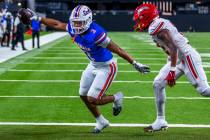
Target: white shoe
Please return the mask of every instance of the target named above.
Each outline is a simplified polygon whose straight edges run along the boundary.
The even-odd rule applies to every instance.
[[[145,133],[146,132],[150,132],[159,131],[166,130],[168,128],[168,124],[167,121],[166,121],[162,119],[157,119],[153,124],[149,126],[144,128]]]
[[[102,121],[104,122],[98,122],[97,121],[96,126],[92,132],[95,133],[99,133],[105,128],[109,126],[109,121],[105,119],[105,120]]]
[[[120,114],[118,113],[120,113],[122,109],[123,99],[124,96],[122,92],[119,92],[114,95],[114,96],[118,98],[113,104],[113,115],[116,116]]]

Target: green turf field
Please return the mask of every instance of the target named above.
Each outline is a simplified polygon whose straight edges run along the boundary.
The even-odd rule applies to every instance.
[[[24,34],[24,38],[27,39],[31,39],[32,37],[32,35],[26,34]],[[40,34],[40,36],[45,35],[50,33],[51,32],[41,31]]]
[[[83,53],[71,41],[68,36],[46,45],[38,50],[34,50],[4,63],[0,64],[0,122],[17,122],[50,123],[94,123],[95,121],[84,105],[77,96],[78,94],[80,75],[88,63],[88,61]],[[107,94],[113,94],[119,91],[123,91],[126,97],[124,101],[124,108],[121,114],[116,117],[112,116],[112,104],[101,107],[103,114],[111,123],[124,124],[149,124],[153,122],[156,116],[155,105],[153,97],[152,81],[166,61],[166,56],[161,50],[154,46],[148,36],[143,33],[133,33],[117,32],[109,34],[111,38],[140,62],[147,64],[151,67],[152,73],[145,75],[140,74],[134,70],[130,64],[115,55],[118,59],[119,71],[117,77],[109,90]],[[110,127],[105,129],[103,133],[96,136],[90,133],[92,126],[21,126],[17,125],[7,126],[0,125],[0,139],[4,139],[21,140],[25,139],[34,140],[50,140],[54,139],[58,140],[79,139],[140,139],[144,140],[153,139],[196,139],[210,139],[210,128],[171,128],[165,132],[146,134],[143,132],[142,127]],[[169,124],[182,124],[205,125],[210,125],[210,100],[201,97],[191,85],[187,81],[185,77],[181,77],[174,88],[167,88],[167,97],[168,97],[166,109],[167,120]],[[204,57],[202,57],[207,75],[210,81],[210,56],[208,56],[210,52],[210,44],[209,39],[210,33],[186,33],[191,45],[197,49]]]

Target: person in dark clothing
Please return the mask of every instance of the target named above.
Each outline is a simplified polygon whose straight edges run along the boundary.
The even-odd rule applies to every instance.
[[[3,46],[3,43],[7,37],[7,47],[9,47],[10,39],[10,37],[12,29],[12,15],[10,13],[6,15],[6,20],[5,18],[6,24],[6,26],[5,31],[3,35],[2,41],[1,42],[1,46]]]
[[[27,50],[25,47],[24,42],[24,38],[25,26],[20,20],[18,16],[15,18],[14,25],[14,30],[13,35],[12,48],[10,49],[15,50],[15,47],[19,41],[21,43],[22,47],[23,50]]]
[[[34,49],[35,43],[35,37],[37,37],[37,48],[40,48],[39,41],[40,34],[39,31],[40,33],[40,28],[41,26],[40,21],[34,19],[31,21],[32,31],[32,46]]]

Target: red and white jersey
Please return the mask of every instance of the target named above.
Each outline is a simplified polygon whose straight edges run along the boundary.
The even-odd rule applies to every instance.
[[[164,42],[159,39],[158,39],[157,35],[161,30],[166,29],[171,33],[172,38],[178,47],[178,51],[182,53],[185,53],[187,49],[188,50],[190,49],[186,47],[190,45],[185,45],[188,43],[188,39],[184,37],[170,21],[162,18],[156,18],[150,25],[148,31],[152,38],[154,42],[158,43],[159,45],[164,47],[166,46]]]

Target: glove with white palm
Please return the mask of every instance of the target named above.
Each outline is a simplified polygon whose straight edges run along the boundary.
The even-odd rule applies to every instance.
[[[146,65],[139,63],[135,61],[134,60],[132,64],[135,69],[140,72],[144,74],[146,74],[150,72],[150,68]]]

